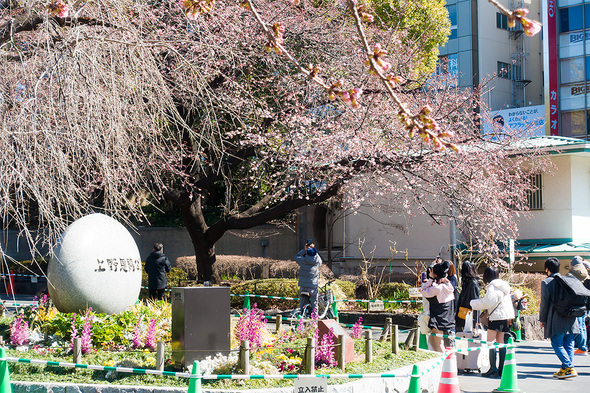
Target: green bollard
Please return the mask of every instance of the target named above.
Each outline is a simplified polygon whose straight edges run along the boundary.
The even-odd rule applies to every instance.
[[[332,302],[331,306],[334,317],[336,321],[339,321],[339,317],[338,313],[336,300],[334,294],[332,294]]]
[[[250,300],[249,291],[246,291],[244,299],[243,308],[244,309],[250,310],[251,309]]]
[[[201,380],[201,378],[190,378],[189,384],[188,391],[187,393],[202,393]],[[196,375],[200,374],[200,369],[199,362],[194,360],[191,374]]]
[[[518,342],[522,341],[522,320],[520,319],[520,315],[517,315],[516,318],[520,323],[521,327],[521,329],[515,331],[513,330],[515,333],[515,341]]]
[[[0,393],[12,393],[12,389],[10,379],[10,375],[7,361],[2,361],[0,364]],[[0,347],[0,358],[6,358],[6,351],[4,347]]]

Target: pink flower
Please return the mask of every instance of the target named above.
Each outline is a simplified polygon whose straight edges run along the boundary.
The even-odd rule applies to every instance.
[[[24,317],[21,313],[13,322],[10,327],[10,341],[12,345],[24,345],[28,344],[29,340],[29,336],[28,321],[23,321]]]
[[[361,317],[359,317],[359,318],[352,328],[351,335],[352,338],[358,339],[362,337],[362,322],[363,318]]]
[[[524,8],[519,8],[521,9],[517,9],[512,12],[513,15],[520,18],[521,17],[526,17],[527,14],[528,16],[529,10]]]
[[[92,348],[92,325],[93,317],[92,310],[93,309],[89,308],[85,315],[85,319],[81,335],[81,347],[82,353],[86,354],[89,353]]]
[[[521,20],[521,24],[526,35],[529,36],[533,36],[537,34],[541,31],[543,25],[539,22],[534,20],[530,20],[526,18],[522,18]]]
[[[369,23],[372,23],[374,20],[374,16],[366,12],[367,8],[367,6],[363,4],[358,7],[357,6],[357,11],[360,17],[364,20]]]
[[[67,4],[62,1],[64,0],[56,0],[48,3],[46,7],[50,14],[55,17],[62,18],[66,18],[69,14],[69,8]]]
[[[451,130],[447,130],[438,134],[438,137],[441,138],[450,138],[454,136],[454,134]]]
[[[508,16],[508,27],[513,29],[516,25],[516,21],[520,22],[523,28],[524,32],[527,36],[533,36],[537,34],[541,31],[542,25],[540,22],[526,18],[530,10],[523,8],[515,10]]]
[[[132,341],[132,347],[135,348],[142,348],[141,333],[140,327],[141,319],[138,319],[138,321],[135,327],[134,331],[134,335]]]
[[[284,26],[281,22],[277,22],[273,24],[272,28],[273,34],[276,39],[277,43],[282,44],[283,44],[283,34],[285,30]]]
[[[366,13],[361,13],[361,15],[362,19],[366,21],[367,23],[371,23],[374,22],[374,18],[373,15]]]
[[[235,331],[238,341],[244,340],[248,340],[253,347],[261,347],[264,340],[264,335],[267,329],[266,327],[266,323],[263,312],[257,308],[257,304],[254,304],[251,310],[244,309],[242,316],[239,319],[234,331]]]
[[[315,358],[316,368],[322,367],[324,364],[329,366],[333,366],[337,364],[335,360],[333,348],[334,344],[334,333],[332,328],[330,328],[330,331],[322,336],[316,348]]]
[[[387,53],[387,51],[382,49],[380,44],[376,43],[374,46],[374,51],[372,57],[379,67],[385,72],[386,72],[391,68],[391,64],[385,60],[385,56]],[[368,59],[363,63],[370,67],[369,74],[377,74],[373,68],[369,59]]]
[[[153,350],[156,348],[156,324],[157,320],[155,319],[151,319],[150,322],[146,336],[146,340],[145,344],[146,348]]]
[[[184,10],[186,15],[189,20],[196,20],[199,14],[209,13],[214,5],[214,0],[197,0],[199,1],[191,0],[179,0],[179,4]]]
[[[359,107],[358,99],[361,97],[362,93],[362,89],[358,88],[354,88],[348,91],[350,99],[350,100],[352,107],[356,109],[357,108]]]

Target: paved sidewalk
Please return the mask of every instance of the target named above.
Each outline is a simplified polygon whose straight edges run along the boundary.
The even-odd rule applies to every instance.
[[[552,349],[549,341],[529,341],[518,343],[516,350],[516,358],[518,377],[518,385],[520,390],[525,393],[562,392],[590,392],[590,356],[575,355],[574,366],[580,376],[565,380],[559,380],[553,377],[553,373],[559,369],[560,365],[559,361]],[[459,385],[462,392],[469,393],[475,393],[490,392],[499,387],[500,379],[483,378],[478,374],[459,375]],[[487,371],[488,366],[483,365],[482,371]]]

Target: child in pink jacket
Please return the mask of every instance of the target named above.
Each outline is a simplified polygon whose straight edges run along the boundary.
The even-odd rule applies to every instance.
[[[432,333],[448,335],[454,335],[455,329],[455,299],[453,286],[447,277],[447,275],[451,262],[447,261],[443,261],[428,269],[428,279],[423,282],[421,291],[424,296],[429,302],[430,317],[428,326],[432,329]],[[428,336],[429,342],[433,350],[440,352],[444,352],[443,337]],[[451,346],[451,339],[444,339],[445,346]]]

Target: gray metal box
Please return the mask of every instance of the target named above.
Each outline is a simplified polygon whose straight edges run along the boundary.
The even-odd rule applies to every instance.
[[[177,364],[183,364],[190,370],[194,360],[201,360],[219,353],[227,356],[230,351],[230,287],[174,287],[172,291],[172,315],[171,330],[172,360]]]

